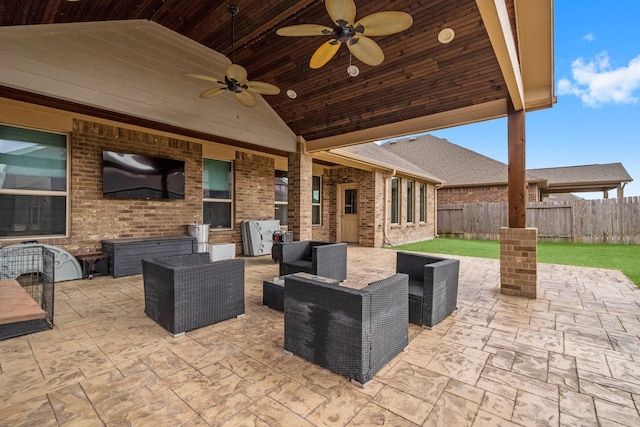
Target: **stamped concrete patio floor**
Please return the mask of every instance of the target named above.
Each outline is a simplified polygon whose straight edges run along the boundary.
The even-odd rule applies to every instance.
[[[55,329],[0,342],[0,426],[123,426],[127,425],[174,426],[354,426],[358,425],[509,426],[638,426],[640,398],[640,291],[619,271],[539,264],[539,299],[529,300],[499,294],[499,263],[495,260],[462,257],[457,312],[431,330],[409,325],[410,345],[362,389],[343,378],[297,357],[283,354],[283,314],[262,306],[262,280],[277,276],[277,266],[267,257],[246,258],[246,316],[196,330],[176,339],[144,315],[142,276],[115,279],[107,277],[58,283],[55,292]],[[394,250],[348,247],[348,283],[364,283],[391,274],[395,266]]]

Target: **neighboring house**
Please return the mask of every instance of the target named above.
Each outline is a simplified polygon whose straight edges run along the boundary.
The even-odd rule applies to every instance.
[[[608,198],[608,191],[616,189],[616,198],[624,198],[624,186],[633,180],[621,163],[605,164],[583,165],[551,168],[529,169],[529,172],[534,174],[547,180],[547,187],[542,190],[541,196],[546,199],[548,195],[557,194],[583,192],[603,192],[603,198]]]
[[[380,146],[397,155],[414,163],[422,169],[439,177],[445,182],[437,193],[438,205],[452,204],[504,202],[508,201],[508,165],[440,138],[430,135],[423,135],[389,141]],[[527,170],[527,186],[529,202],[541,201],[550,194],[559,193],[586,192],[601,191],[605,192],[614,188],[618,188],[618,197],[622,197],[622,188],[632,179],[620,163],[601,165],[589,165]]]

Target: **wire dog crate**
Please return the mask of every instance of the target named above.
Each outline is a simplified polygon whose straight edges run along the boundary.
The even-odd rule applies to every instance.
[[[33,246],[17,247],[13,246],[0,250],[0,280],[16,280],[26,292],[41,308],[44,313],[43,318],[34,320],[17,321],[0,325],[0,339],[4,339],[53,328],[54,321],[55,253],[42,246]]]

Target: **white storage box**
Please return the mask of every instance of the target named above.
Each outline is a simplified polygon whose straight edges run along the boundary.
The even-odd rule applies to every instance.
[[[236,251],[235,248],[235,244],[231,243],[224,244],[210,244],[209,249],[210,257],[211,261],[217,261],[227,259],[234,259]]]

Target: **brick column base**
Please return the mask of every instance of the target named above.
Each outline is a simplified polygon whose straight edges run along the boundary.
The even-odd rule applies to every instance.
[[[537,298],[537,228],[508,228],[504,227],[500,229],[500,269],[501,293],[507,295],[520,296],[533,299]]]

